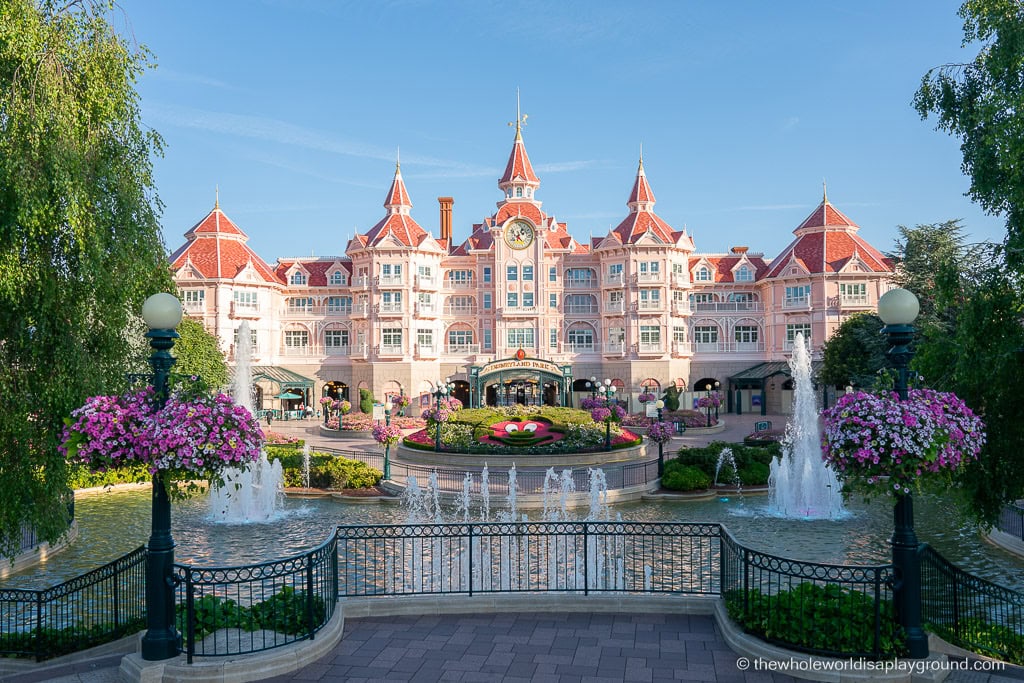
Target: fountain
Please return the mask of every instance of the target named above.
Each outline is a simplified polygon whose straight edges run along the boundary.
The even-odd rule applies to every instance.
[[[233,524],[271,521],[279,514],[283,483],[283,471],[279,461],[269,462],[265,452],[261,452],[260,459],[245,469],[229,468],[223,473],[223,486],[211,488],[209,502],[212,519],[217,522]],[[250,332],[248,322],[243,320],[238,330],[235,373],[231,388],[231,393],[236,402],[253,412],[252,389]]]
[[[793,415],[786,428],[782,458],[773,458],[770,468],[768,513],[774,516],[790,519],[838,519],[846,515],[839,484],[834,471],[823,462],[821,454],[821,440],[818,412],[811,380],[811,356],[802,334],[797,333],[789,363],[795,386]]]
[[[719,478],[723,465],[731,467],[733,474],[731,483],[739,495],[741,492],[742,484],[734,454],[731,448],[727,447],[722,449],[717,458],[713,483],[715,487],[720,485]]]

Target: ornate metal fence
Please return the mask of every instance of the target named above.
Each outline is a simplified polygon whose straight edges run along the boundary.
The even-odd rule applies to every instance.
[[[1019,661],[1024,653],[1024,595],[975,576],[955,567],[926,544],[920,550],[922,582],[922,618],[927,627],[948,641],[964,648],[1006,660]]]
[[[38,661],[77,651],[119,638],[143,628],[145,617],[145,548],[141,547],[104,566],[58,585],[42,590],[10,589],[0,591],[0,654],[33,657]]]
[[[900,647],[895,630],[891,590],[892,566],[865,567],[829,565],[795,561],[751,550],[740,545],[724,528],[721,534],[721,590],[729,615],[747,631],[768,641],[801,651],[827,655],[878,657],[895,654]]]
[[[408,595],[448,593],[468,594],[510,592],[663,592],[717,595],[718,525],[617,522],[519,522],[493,523],[338,527],[339,554],[346,558],[339,575],[339,596]]]
[[[997,528],[1001,531],[1024,541],[1024,508],[1017,504],[1005,505],[1002,510],[997,523]]]
[[[312,551],[286,559],[246,566],[212,568],[175,565],[176,575],[179,580],[177,602],[177,626],[183,637],[183,649],[190,664],[194,656],[225,656],[255,652],[279,647],[299,640],[312,639],[333,615],[338,593],[338,569],[337,536],[333,532],[328,539]]]

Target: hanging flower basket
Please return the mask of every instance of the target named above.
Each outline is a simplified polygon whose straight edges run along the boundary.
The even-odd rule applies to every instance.
[[[910,390],[908,400],[902,402],[895,392],[887,392],[877,395],[860,392],[842,396],[833,407],[824,411],[823,459],[834,468],[846,490],[876,494],[905,495],[924,485],[948,484],[954,474],[970,461],[976,459],[985,441],[984,424],[956,394],[924,389]]]
[[[243,467],[258,459],[264,437],[257,421],[247,409],[234,403],[232,398],[224,394],[212,395],[186,388],[175,389],[162,409],[157,408],[153,388],[148,388],[119,396],[93,396],[67,419],[60,450],[71,462],[82,464],[94,473],[136,464],[145,464],[152,474],[164,473],[167,480],[191,480],[201,478],[216,483],[226,467]]]
[[[669,442],[673,435],[674,431],[671,425],[666,422],[654,422],[648,427],[647,434],[647,438],[654,443],[663,444]]]
[[[375,441],[383,446],[389,447],[398,443],[402,436],[402,432],[399,427],[392,425],[378,424],[373,427],[372,434]]]

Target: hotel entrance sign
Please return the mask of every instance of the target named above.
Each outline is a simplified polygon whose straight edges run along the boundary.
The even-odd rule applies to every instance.
[[[540,371],[559,376],[563,375],[561,367],[554,363],[539,359],[524,358],[522,359],[508,359],[495,361],[484,366],[480,369],[479,376],[481,377],[498,372],[516,370],[521,370]]]

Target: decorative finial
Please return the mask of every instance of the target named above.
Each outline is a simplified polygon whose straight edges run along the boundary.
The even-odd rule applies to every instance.
[[[215,185],[215,205],[214,209],[219,211],[219,185]]]
[[[400,146],[396,146],[396,172],[400,172]]]
[[[526,121],[529,115],[524,114],[520,115],[520,95],[519,88],[517,88],[517,119],[513,122],[509,122],[508,125],[511,126],[515,125],[516,129],[516,139],[517,141],[521,140],[521,127],[526,125]]]
[[[827,185],[825,180],[823,177],[823,203],[828,203],[827,192]]]
[[[639,169],[642,170],[643,168],[643,145],[641,141],[640,145],[639,162]]]

